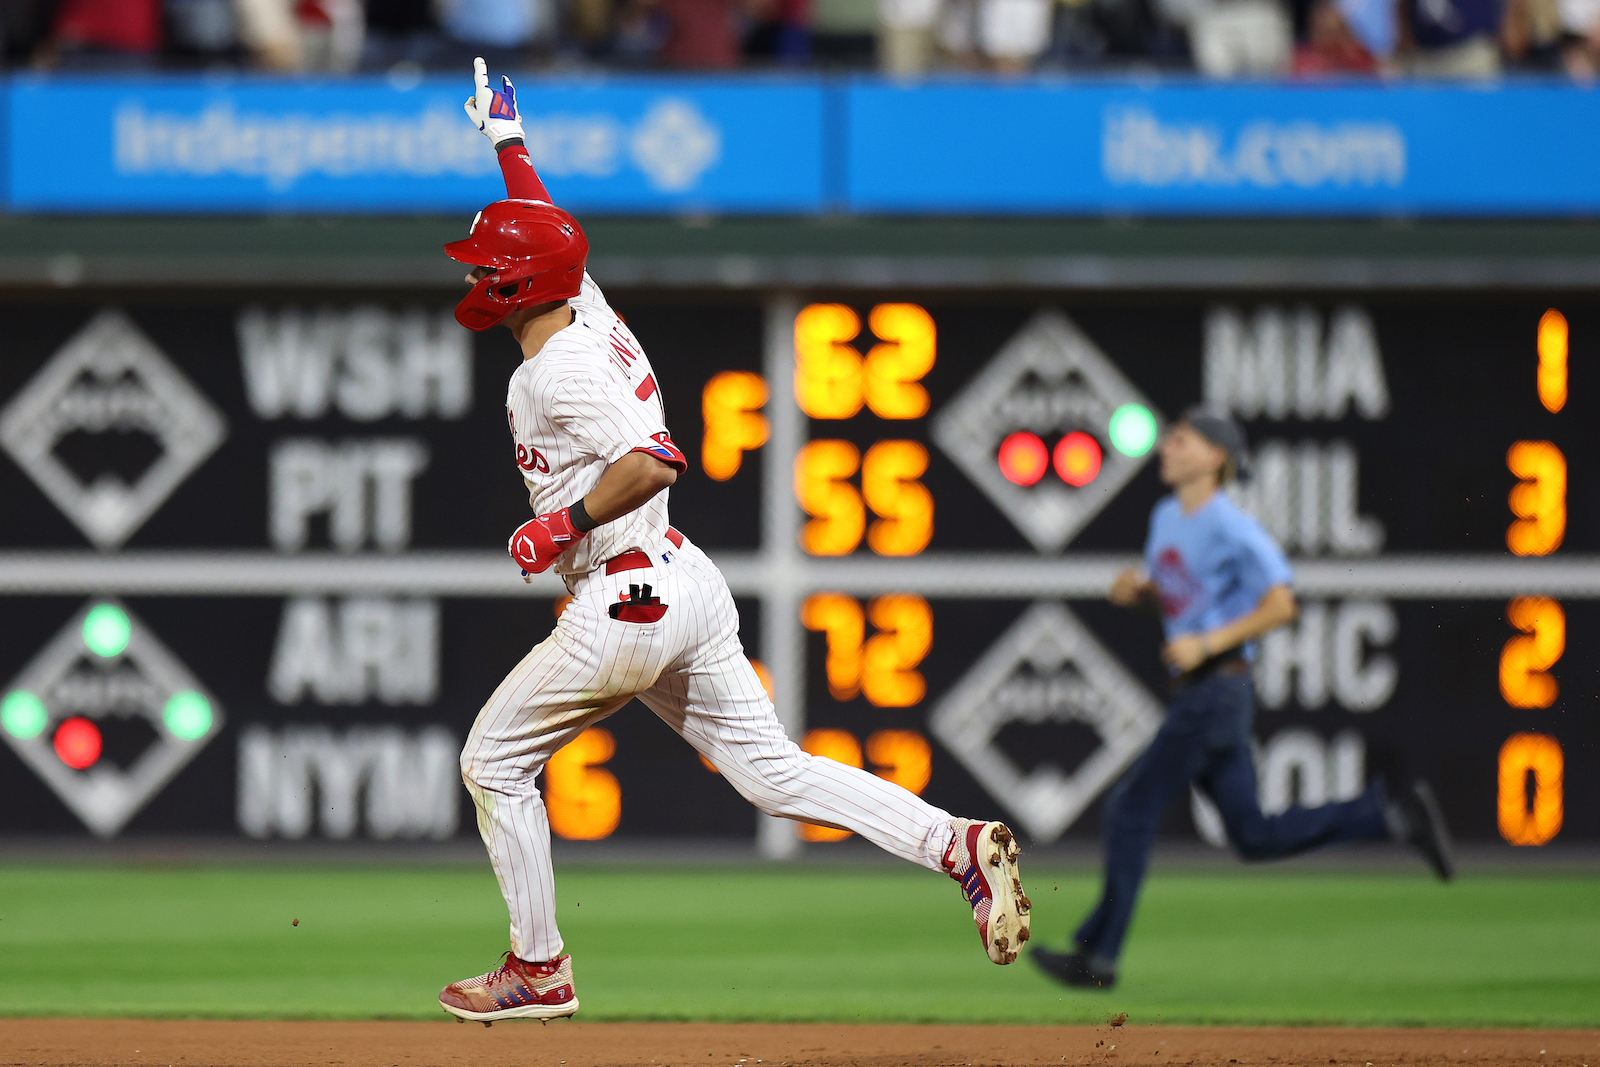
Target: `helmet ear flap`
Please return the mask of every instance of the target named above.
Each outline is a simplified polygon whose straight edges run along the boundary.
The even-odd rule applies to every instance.
[[[480,332],[488,329],[499,323],[516,305],[511,299],[500,296],[497,290],[506,286],[495,285],[502,272],[496,272],[486,276],[477,283],[458,304],[455,310],[455,317],[459,324],[471,330]],[[513,295],[524,282],[520,279],[510,285]]]

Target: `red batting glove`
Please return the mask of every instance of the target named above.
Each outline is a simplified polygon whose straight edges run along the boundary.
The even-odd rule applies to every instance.
[[[525,523],[516,530],[508,542],[508,552],[526,573],[540,573],[548,569],[560,554],[583,538],[586,533],[577,531],[572,525],[568,507],[555,512],[541,515]]]

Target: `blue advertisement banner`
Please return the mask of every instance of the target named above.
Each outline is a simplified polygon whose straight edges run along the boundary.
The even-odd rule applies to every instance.
[[[540,80],[528,76],[519,90],[531,155],[556,199],[576,212],[602,214],[1099,214],[1212,216],[1341,215],[1557,216],[1600,213],[1600,91],[1557,82],[1516,82],[1478,86],[1368,83],[1302,84],[1029,80],[1006,84],[969,78],[903,86],[875,79],[683,77]],[[428,79],[408,88],[377,78],[331,81],[231,77],[46,79],[25,75],[0,86],[0,120],[8,127],[0,194],[10,211],[46,213],[444,213],[471,211],[502,193],[493,154],[462,114],[458,79]]]
[[[290,81],[259,79],[20,79],[13,80],[7,102],[9,206],[17,212],[93,212],[390,213],[471,211],[504,194],[493,151],[462,113],[462,79],[430,79],[405,89],[381,79]],[[518,88],[530,153],[555,198],[575,211],[603,213],[730,212],[813,213],[821,209],[822,88],[808,81],[664,78],[545,82],[529,78]]]
[[[1032,83],[1011,86],[964,83],[898,87],[874,81],[854,84],[849,91],[847,208],[859,213],[1278,215],[1504,215],[1593,213],[1600,205],[1600,92],[1554,83],[1488,85],[1264,85]]]

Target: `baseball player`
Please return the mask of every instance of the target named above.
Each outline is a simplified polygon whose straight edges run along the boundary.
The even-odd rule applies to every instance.
[[[462,775],[476,806],[478,824],[510,913],[510,950],[490,972],[444,987],[439,1002],[461,1019],[549,1018],[578,1010],[571,961],[557,927],[548,820],[535,778],[553,753],[636,697],[710,761],[743,796],[770,815],[845,828],[896,855],[957,879],[970,905],[985,951],[998,964],[1012,963],[1029,931],[1029,902],[1020,885],[1014,836],[1003,824],[955,818],[875,774],[807,754],[786,736],[739,640],[737,611],[724,579],[705,553],[668,524],[668,489],[687,465],[666,426],[660,383],[643,348],[585,271],[588,242],[573,216],[551,203],[528,155],[511,82],[493,92],[480,58],[466,114],[495,146],[509,196],[481,210],[467,238],[445,246],[446,254],[473,267],[456,319],[475,331],[506,325],[521,347],[522,361],[511,376],[506,405],[518,466],[536,516],[514,531],[508,549],[526,575],[554,568],[572,596],[552,635],[529,652],[481,709],[462,752]]]
[[[1125,607],[1148,607],[1161,614],[1167,639],[1162,655],[1174,678],[1166,719],[1150,745],[1107,796],[1104,811],[1105,882],[1100,902],[1076,932],[1072,952],[1056,952],[1036,945],[1031,955],[1044,970],[1070,986],[1110,988],[1162,811],[1194,783],[1216,803],[1231,842],[1245,860],[1271,859],[1343,841],[1397,839],[1418,848],[1441,879],[1450,879],[1452,868],[1447,832],[1427,784],[1418,781],[1400,802],[1390,801],[1378,780],[1352,800],[1264,815],[1259,806],[1252,748],[1253,686],[1251,675],[1255,639],[1296,617],[1290,566],[1267,532],[1219,489],[1237,476],[1247,446],[1242,430],[1229,418],[1194,408],[1162,440],[1159,455],[1161,480],[1174,490],[1153,508],[1145,550],[1147,574],[1128,569],[1117,577],[1109,593],[1112,602]]]

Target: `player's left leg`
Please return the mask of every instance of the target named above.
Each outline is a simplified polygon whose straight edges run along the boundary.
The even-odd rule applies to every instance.
[[[1276,858],[1343,841],[1386,839],[1392,828],[1386,816],[1386,798],[1380,783],[1374,782],[1359,796],[1349,801],[1329,803],[1314,808],[1294,807],[1270,817],[1260,810],[1250,731],[1254,701],[1253,681],[1248,675],[1217,675],[1197,685],[1211,706],[1205,766],[1196,774],[1196,782],[1217,805],[1230,840],[1244,859],[1257,860]]]
[[[1011,963],[1029,932],[1029,903],[1022,890],[1016,864],[1018,849],[1010,830],[1000,824],[957,819],[899,786],[866,771],[806,753],[787,736],[738,639],[737,613],[723,578],[703,555],[686,542],[681,556],[695,581],[684,581],[686,603],[698,628],[692,651],[666,671],[640,699],[712,763],[742,795],[768,815],[832,826],[855,832],[890,853],[957,879],[972,905],[987,954],[996,963]]]
[[[1284,857],[1324,846],[1348,841],[1385,840],[1391,837],[1391,822],[1386,816],[1386,798],[1381,784],[1374,781],[1357,798],[1310,807],[1295,806],[1275,815],[1264,814],[1259,805],[1257,780],[1251,748],[1243,744],[1212,754],[1205,770],[1196,782],[1213,799],[1222,818],[1229,839],[1246,860],[1264,860]]]

